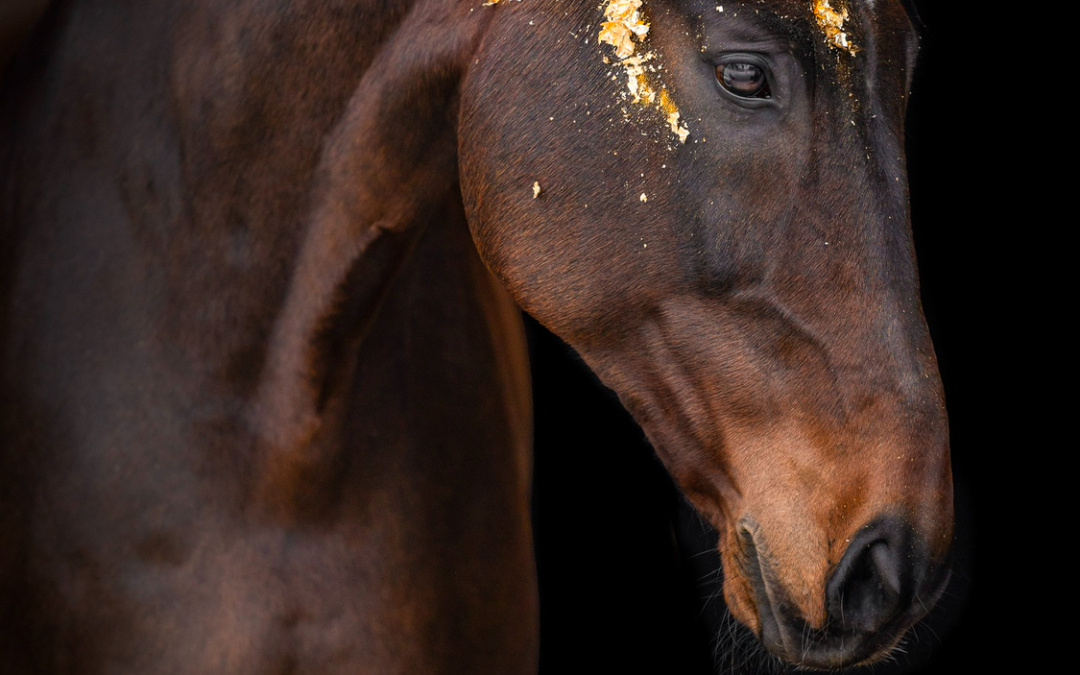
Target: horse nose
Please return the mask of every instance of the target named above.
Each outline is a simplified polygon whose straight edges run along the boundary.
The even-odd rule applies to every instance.
[[[740,532],[740,567],[752,589],[758,634],[766,648],[776,656],[802,667],[814,669],[834,669],[873,663],[886,657],[908,630],[926,615],[943,591],[950,577],[947,551],[935,558],[924,535],[904,517],[884,516],[870,522],[852,536],[839,561],[824,580],[824,606],[815,604],[810,612],[800,606],[783,581],[783,568],[777,566],[759,534],[746,529]]]
[[[905,609],[913,598],[919,582],[926,577],[930,564],[929,556],[914,545],[916,537],[912,528],[900,519],[883,519],[865,527],[854,537],[826,587],[827,608],[834,627],[848,633],[872,633],[880,630]]]

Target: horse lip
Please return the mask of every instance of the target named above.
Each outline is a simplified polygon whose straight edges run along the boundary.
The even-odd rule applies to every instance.
[[[759,638],[765,647],[776,656],[783,657],[788,653],[783,641],[784,633],[780,620],[775,611],[779,603],[774,602],[773,593],[769,591],[776,584],[771,583],[759,555],[753,533],[759,528],[751,521],[745,519],[739,523],[738,537],[743,555],[740,565],[744,574],[749,577],[754,591],[759,623]]]
[[[812,670],[831,670],[842,668],[869,666],[884,660],[910,630],[924,618],[942,595],[951,577],[951,570],[946,569],[937,585],[925,598],[917,597],[906,610],[900,611],[881,627],[871,633],[852,633],[836,632],[830,635],[826,632],[819,641],[808,643],[800,656],[799,666]]]

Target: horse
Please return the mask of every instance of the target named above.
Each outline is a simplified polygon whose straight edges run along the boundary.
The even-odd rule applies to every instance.
[[[947,584],[954,524],[947,420],[941,381],[919,298],[904,163],[904,119],[918,45],[917,19],[901,0],[240,0],[236,2],[58,0],[48,5],[7,65],[0,108],[0,657],[11,673],[526,673],[537,671],[539,609],[530,517],[532,402],[522,310],[568,344],[625,406],[696,513],[717,532],[726,606],[779,661],[810,669],[841,669],[885,660]]]

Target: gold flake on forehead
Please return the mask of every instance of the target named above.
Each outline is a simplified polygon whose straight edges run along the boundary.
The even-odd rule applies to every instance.
[[[598,38],[599,43],[613,45],[619,65],[623,66],[627,79],[627,85],[633,103],[648,106],[656,104],[664,112],[668,126],[683,144],[690,133],[685,124],[680,124],[680,113],[665,88],[658,95],[647,77],[645,64],[655,58],[655,53],[650,51],[634,56],[637,46],[634,39],[643,44],[651,27],[642,18],[640,12],[643,0],[609,0],[605,12],[606,21],[602,23]]]
[[[819,26],[825,34],[826,40],[833,48],[845,51],[854,56],[859,50],[857,46],[850,42],[848,35],[844,28],[844,24],[848,17],[848,10],[841,6],[839,10],[833,8],[830,4],[830,0],[813,0],[813,12]]]
[[[633,54],[635,47],[632,37],[637,37],[638,41],[643,41],[649,30],[649,25],[641,20],[640,11],[642,0],[609,0],[609,4],[605,10],[605,17],[607,21],[602,23],[598,42],[610,44],[616,47],[616,56],[620,59],[625,59]]]
[[[680,113],[675,105],[666,89],[662,89],[660,96],[660,106],[666,116],[666,120],[672,132],[676,134],[681,143],[685,143],[686,139],[689,134],[689,130],[684,124],[680,124]]]

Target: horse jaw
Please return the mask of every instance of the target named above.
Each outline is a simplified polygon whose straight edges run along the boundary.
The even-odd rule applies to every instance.
[[[893,384],[870,392],[866,382],[881,383],[882,374],[869,377],[838,345],[824,345],[809,327],[792,327],[786,349],[798,354],[798,365],[785,368],[761,356],[771,339],[738,315],[749,311],[743,302],[709,305],[682,298],[637,328],[614,349],[580,352],[606,383],[618,392],[695,508],[718,530],[725,577],[724,597],[733,615],[757,634],[770,653],[807,668],[839,668],[883,660],[909,628],[925,616],[947,584],[953,525],[952,479],[940,387],[934,384],[935,363],[931,356],[919,365],[921,376],[894,372]],[[684,336],[699,334],[707,321],[713,340],[695,344]],[[775,336],[788,321],[779,318],[768,332]]]

